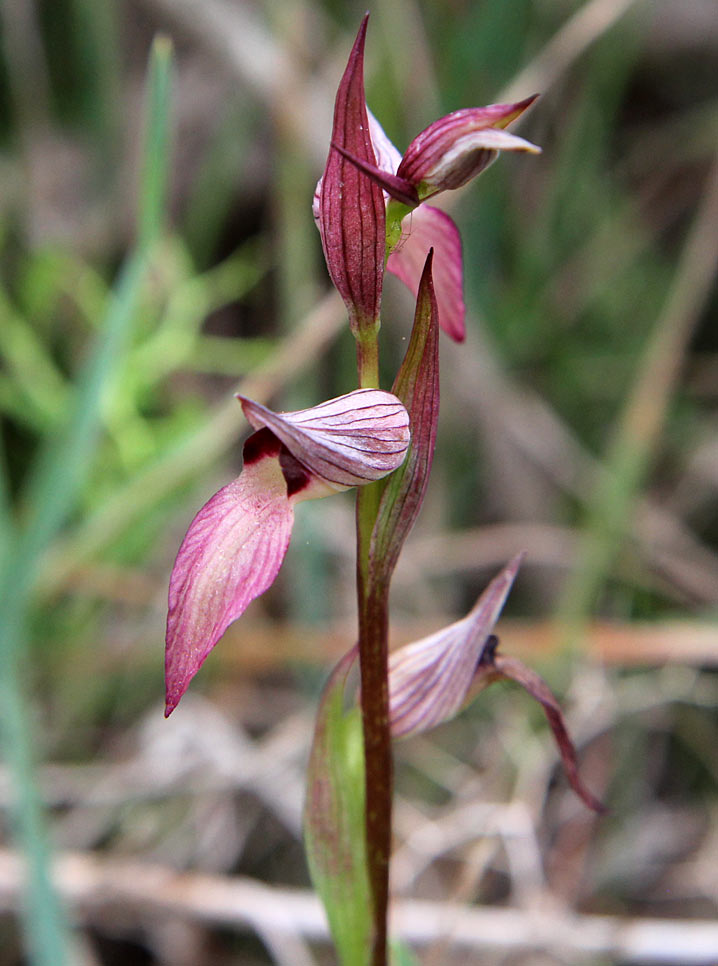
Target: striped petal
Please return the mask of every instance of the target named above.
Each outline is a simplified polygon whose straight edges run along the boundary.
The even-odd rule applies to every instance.
[[[295,503],[382,478],[400,466],[406,456],[410,440],[408,412],[394,395],[376,390],[358,390],[313,408],[280,415],[250,400],[241,397],[243,410],[256,431],[244,444],[244,468],[240,477],[213,496],[192,521],[178,553],[170,581],[166,642],[166,715],[174,709],[196,672],[229,625],[241,615],[249,604],[272,584],[284,559],[290,538]]]
[[[466,618],[435,634],[401,648],[389,656],[390,723],[393,737],[403,737],[423,732],[455,716],[468,700],[497,680],[511,680],[518,684],[542,706],[553,733],[568,781],[574,791],[590,809],[601,813],[606,809],[580,780],[576,749],[571,739],[559,704],[547,685],[539,675],[516,659],[497,654],[498,638],[491,632],[505,601],[522,559],[521,553],[492,581]]]
[[[389,660],[390,720],[393,737],[402,737],[423,732],[455,716],[463,706],[473,682],[478,662],[512,585],[523,557],[521,553],[490,583],[466,618],[434,634],[405,646],[392,653]]]
[[[337,488],[359,485],[378,480],[399,467],[405,459],[410,439],[408,413],[400,401],[390,393],[371,389],[361,389],[308,409],[290,413],[276,413],[249,399],[239,396],[246,417],[254,428],[266,427],[283,442],[291,454],[314,476]]]
[[[316,214],[329,274],[347,306],[352,330],[355,334],[367,328],[375,328],[378,322],[383,278],[385,239],[385,208],[380,188],[341,154],[346,152],[373,166],[375,161],[367,117],[363,77],[364,48],[368,13],[362,22],[336,95],[331,145],[319,192],[316,196]]]
[[[519,103],[458,110],[435,121],[413,139],[402,159],[396,173],[399,178],[408,181],[417,188],[420,198],[424,200],[441,191],[460,187],[483,171],[496,157],[499,150],[541,152],[537,146],[504,130],[507,125],[525,111],[535,99],[535,95]]]

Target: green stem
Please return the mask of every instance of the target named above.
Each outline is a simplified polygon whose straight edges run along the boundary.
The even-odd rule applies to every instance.
[[[357,495],[357,578],[359,641],[359,658],[361,678],[361,703],[365,758],[366,832],[368,873],[373,905],[374,932],[372,954],[372,966],[384,966],[387,962],[387,924],[391,835],[393,772],[389,724],[388,664],[388,583],[378,583],[370,565],[370,547],[381,495],[381,484],[374,483],[359,488]],[[362,333],[357,340],[357,352],[359,383],[361,388],[378,388],[378,325],[376,330]]]
[[[359,388],[379,388],[379,365],[378,342],[378,324],[375,330],[361,332],[357,337],[357,363],[359,384]]]

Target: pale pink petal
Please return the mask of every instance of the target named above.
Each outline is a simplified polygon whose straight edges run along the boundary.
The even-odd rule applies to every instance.
[[[321,203],[321,196],[323,181],[323,177],[320,177],[316,185],[312,203],[312,212],[315,223],[322,237],[322,241],[324,244],[324,239],[322,233],[322,226],[320,217]]]
[[[292,503],[287,499],[287,485],[279,463],[279,444],[276,440],[272,452],[263,454],[245,466],[240,477],[215,494],[193,520],[177,555],[170,582],[166,640],[166,715],[174,709],[196,672],[230,623],[240,616],[249,604],[273,583],[285,555],[293,523]]]
[[[401,229],[408,234],[390,256],[387,263],[388,270],[406,284],[416,297],[427,254],[430,248],[434,247],[433,274],[440,326],[454,341],[461,342],[465,337],[465,306],[463,296],[463,275],[461,238],[457,227],[448,214],[428,205],[422,205],[404,218]]]
[[[362,484],[382,478],[402,464],[410,442],[408,413],[400,401],[392,394],[378,390],[362,389],[328,401],[312,408],[296,412],[276,413],[257,403],[239,396],[245,415],[254,428],[267,427],[312,474],[339,488]]]
[[[387,173],[395,174],[402,159],[401,153],[389,139],[380,123],[367,107],[370,134],[378,166]]]
[[[390,718],[392,736],[400,737],[423,732],[451,718],[461,709],[468,695],[484,647],[503,606],[523,557],[521,553],[490,583],[466,618],[430,636],[398,649],[389,656]]]

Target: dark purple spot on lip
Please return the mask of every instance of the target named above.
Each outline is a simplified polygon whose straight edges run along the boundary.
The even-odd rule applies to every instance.
[[[279,440],[269,429],[265,427],[255,432],[246,440],[243,450],[243,460],[245,466],[250,465],[265,457],[276,457],[279,452],[282,445]]]
[[[311,478],[310,474],[306,468],[290,453],[286,446],[282,445],[279,458],[281,469],[287,485],[287,497],[290,497],[304,489],[309,485]]]
[[[497,649],[499,645],[499,638],[494,634],[490,634],[487,638],[483,646],[477,662],[477,668],[483,666],[493,666],[495,659]]]

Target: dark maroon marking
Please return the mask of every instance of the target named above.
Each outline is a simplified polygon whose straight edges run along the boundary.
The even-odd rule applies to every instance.
[[[492,666],[494,663],[497,649],[499,645],[499,638],[494,634],[490,634],[487,638],[482,648],[477,664],[477,668],[483,666]]]
[[[282,445],[277,437],[266,427],[255,432],[246,440],[243,450],[243,460],[245,466],[250,465],[265,457],[275,457],[279,452]]]
[[[311,476],[309,472],[290,452],[282,443],[279,459],[281,469],[287,484],[287,496],[290,497],[304,489],[310,484]]]

